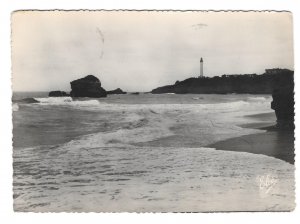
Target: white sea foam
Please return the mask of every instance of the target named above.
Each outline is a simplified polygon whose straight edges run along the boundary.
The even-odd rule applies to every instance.
[[[241,152],[222,151],[206,148],[156,147],[130,147],[65,148],[37,149],[28,151],[29,157],[23,157],[14,171],[24,173],[22,178],[15,179],[14,188],[15,195],[14,206],[16,211],[39,211],[98,212],[190,212],[213,211],[284,211],[291,210],[295,207],[294,182],[294,166],[283,161],[269,157]],[[261,176],[272,175],[276,177],[276,182],[267,192],[257,180]]]
[[[270,106],[268,101],[260,102],[235,101],[233,102],[218,103],[208,104],[121,104],[105,103],[101,103],[101,107],[97,107],[101,110],[110,110],[115,111],[126,110],[130,110],[153,109],[159,111],[157,112],[162,112],[166,110],[174,110],[172,111],[181,110],[189,110],[194,111],[207,110],[211,110],[211,112],[221,111],[226,112],[238,111],[245,112],[254,111],[255,113],[259,113],[262,111],[271,111]],[[96,104],[100,106],[100,103]]]
[[[64,147],[70,148],[101,147],[107,147],[105,146],[113,147],[128,146],[136,143],[145,142],[173,135],[173,133],[168,129],[174,124],[174,120],[166,116],[166,114],[156,114],[152,111],[148,109],[141,108],[137,111],[127,111],[124,120],[126,120],[126,124],[121,128],[115,131],[105,133],[101,132],[83,136],[79,139],[74,140],[66,144]]]
[[[270,101],[271,100],[271,96],[264,96],[266,97],[258,96],[253,96],[255,97],[251,96],[253,97],[248,97],[247,100],[256,102],[259,101],[267,101],[265,100]]]
[[[193,100],[197,100],[202,99],[204,98],[198,97],[192,97]]]
[[[270,103],[271,99],[266,97],[248,97],[247,100],[242,100],[230,102],[212,103],[207,103],[191,104],[187,103],[183,104],[175,104],[177,103],[169,104],[157,104],[153,103],[149,104],[137,104],[107,103],[97,99],[92,99],[88,98],[84,99],[74,100],[70,97],[48,97],[44,98],[34,98],[40,102],[38,104],[42,106],[55,105],[69,106],[81,108],[88,110],[90,109],[93,110],[97,109],[102,110],[111,110],[115,111],[122,110],[137,110],[143,108],[157,109],[159,110],[163,109],[170,110],[179,110],[183,109],[192,110],[208,110],[228,112],[237,111],[245,111],[243,112],[256,111],[258,114],[262,111],[270,111]],[[196,100],[203,98],[197,97],[192,97]]]
[[[66,144],[65,147],[70,148],[101,147],[119,147],[121,146],[126,147],[135,144],[157,140],[176,135],[184,136],[197,139],[197,144],[204,146],[219,141],[234,137],[250,134],[265,132],[266,131],[239,127],[239,124],[251,122],[242,115],[257,113],[257,107],[251,103],[243,101],[237,101],[239,102],[214,104],[188,104],[184,105],[176,104],[143,104],[139,105],[133,104],[103,104],[96,109],[106,113],[118,113],[122,114],[123,118],[126,122],[123,127],[113,131],[95,133],[83,136]],[[271,109],[260,106],[261,111],[267,112]]]
[[[17,103],[13,103],[12,106],[12,110],[15,112],[19,110],[19,105]]]
[[[70,97],[47,97],[45,98],[35,98],[39,103],[41,105],[60,105],[64,106],[65,105],[69,106],[86,107],[96,107],[100,105],[100,103],[98,100],[94,99],[86,99],[74,100]]]
[[[72,102],[72,98],[70,97],[46,97],[42,98],[34,98],[42,104],[63,104],[67,103]]]

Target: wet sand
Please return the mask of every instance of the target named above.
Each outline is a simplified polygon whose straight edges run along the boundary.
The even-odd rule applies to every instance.
[[[257,154],[261,154],[277,158],[285,161],[289,163],[294,164],[294,130],[276,128],[275,125],[276,124],[273,120],[275,115],[272,112],[267,114],[259,114],[250,116],[255,120],[250,124],[244,125],[241,127],[248,128],[254,128],[266,130],[266,133],[253,134],[229,139],[212,144],[207,147],[212,147],[218,150],[247,152]],[[261,120],[267,121],[262,123],[257,121],[263,121]]]

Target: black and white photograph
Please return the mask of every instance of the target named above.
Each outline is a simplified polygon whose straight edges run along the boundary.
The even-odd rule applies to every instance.
[[[186,212],[290,212],[295,209],[294,76],[293,13],[286,11],[235,11],[125,10],[18,10],[11,13],[12,108],[13,206],[14,212],[135,212],[139,213]]]

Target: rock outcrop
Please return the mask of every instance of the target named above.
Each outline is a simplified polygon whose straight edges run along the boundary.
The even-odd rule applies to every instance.
[[[276,111],[275,112],[277,119],[277,126],[280,128],[294,128],[294,85],[289,85],[287,86],[281,87],[274,90],[272,94],[273,100],[271,103],[271,108]]]
[[[49,95],[47,96],[52,97],[64,97],[69,96],[66,92],[57,90],[58,91],[53,91],[49,92]]]
[[[122,90],[123,89],[118,88],[117,89],[109,91],[107,91],[107,94],[125,94],[127,93]]]
[[[94,98],[105,97],[107,96],[107,94],[106,90],[101,87],[101,83],[99,79],[96,77],[92,75],[89,75],[85,77],[77,80],[75,80],[70,83],[72,91],[70,92],[70,96],[73,97],[90,97]]]

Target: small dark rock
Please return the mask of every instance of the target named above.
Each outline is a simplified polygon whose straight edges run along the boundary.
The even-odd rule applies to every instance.
[[[25,99],[18,100],[15,102],[27,104],[34,103],[39,103],[39,101],[33,98],[23,98]]]
[[[62,91],[53,91],[49,92],[49,95],[47,96],[52,97],[64,97],[69,96],[66,92]]]
[[[117,89],[109,91],[107,91],[107,94],[125,94],[127,93],[122,90],[123,89],[118,88]]]

